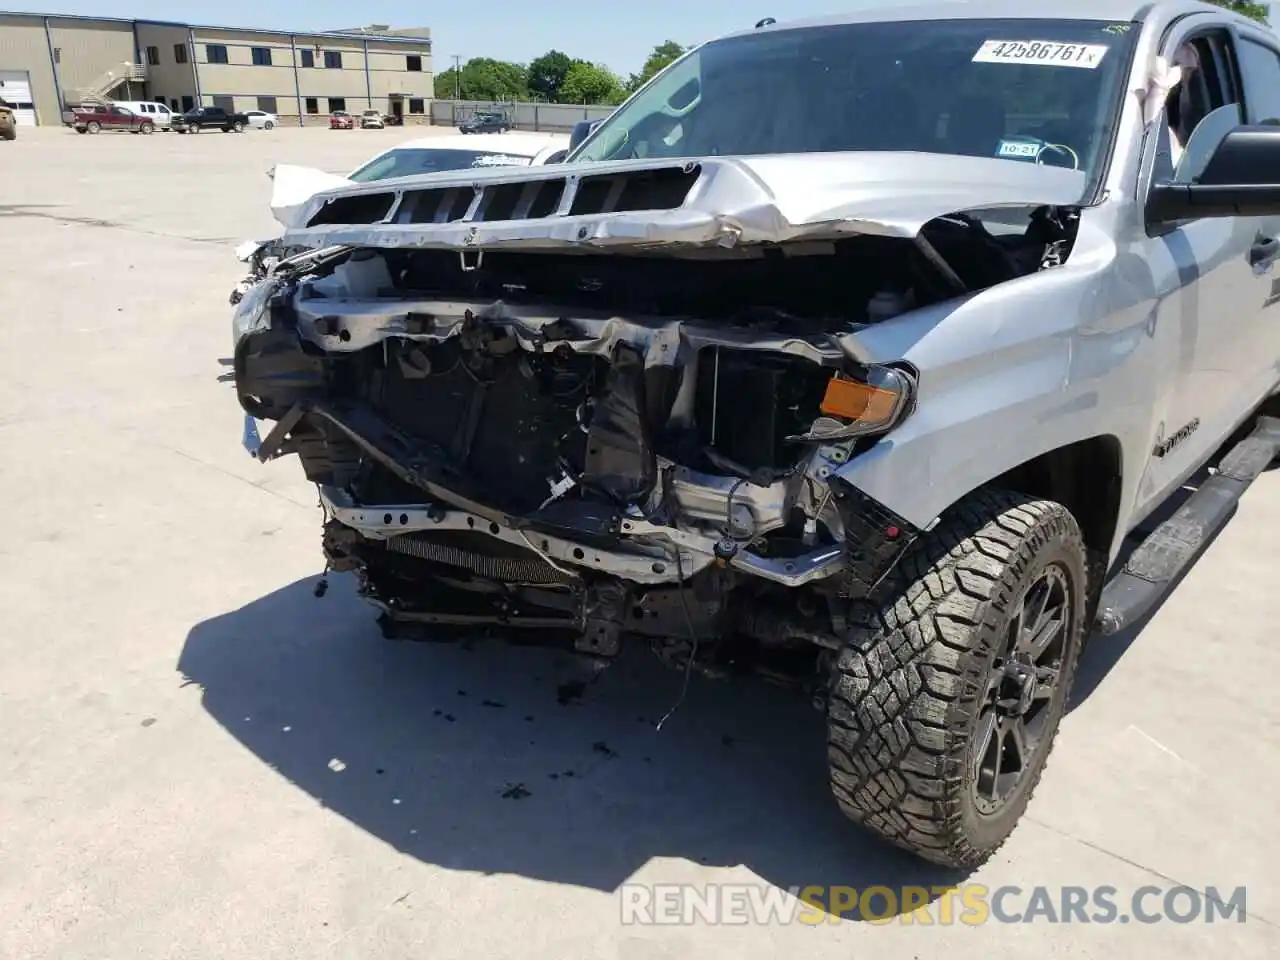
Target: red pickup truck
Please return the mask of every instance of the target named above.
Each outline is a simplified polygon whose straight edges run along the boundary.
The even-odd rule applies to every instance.
[[[136,114],[125,108],[113,105],[99,105],[77,109],[73,112],[71,125],[80,134],[96,134],[103,130],[127,132],[146,135],[152,134],[155,129],[154,121],[147,117]]]

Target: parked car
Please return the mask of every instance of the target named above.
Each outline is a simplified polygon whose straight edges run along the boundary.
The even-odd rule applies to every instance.
[[[458,126],[458,130],[464,134],[491,133],[504,133],[512,129],[512,125],[503,113],[492,111],[481,111],[475,113],[469,118]]]
[[[114,105],[122,107],[141,117],[152,120],[156,130],[167,131],[171,130],[173,113],[167,105],[158,101],[114,101]]]
[[[277,116],[271,113],[259,110],[253,110],[246,113],[248,124],[251,128],[257,129],[270,130],[274,129],[279,123]]]
[[[538,166],[562,160],[568,149],[568,139],[563,135],[512,132],[503,134],[436,136],[417,139],[398,144],[380,153],[347,175],[346,180],[359,183],[406,176],[476,168],[515,166]]]
[[[174,117],[172,122],[174,130],[180,133],[198,133],[205,129],[217,129],[223,132],[242,133],[249,124],[249,118],[245,113],[230,112],[218,107],[199,107]]]
[[[355,122],[353,116],[346,112],[341,110],[330,113],[329,129],[349,130],[355,128]]]
[[[149,135],[155,132],[156,126],[154,121],[115,104],[109,105],[97,105],[90,108],[80,108],[73,113],[72,126],[79,134],[96,134],[103,131]]]
[[[521,168],[434,174],[326,190],[294,212],[288,237],[309,251],[283,262],[239,303],[233,322],[236,391],[247,420],[277,422],[251,449],[262,462],[293,452],[320,493],[326,570],[351,571],[389,637],[434,637],[451,628],[575,634],[578,651],[603,660],[638,642],[683,672],[757,669],[804,692],[826,716],[829,789],[847,817],[922,858],[968,873],[1005,843],[1029,805],[1065,712],[1086,637],[1136,629],[1226,524],[1243,493],[1280,452],[1280,372],[1275,302],[1280,251],[1280,39],[1265,26],[1220,7],[1175,0],[1043,4],[1031,18],[1012,2],[933,2],[745,31],[693,49],[621,106],[569,158],[563,175]],[[1059,796],[1105,805],[1107,790],[1062,779]],[[1230,638],[1205,637],[1203,657],[1232,657]],[[1200,472],[1192,493],[1161,523],[1158,512]],[[1185,703],[1162,707],[1195,722]]]
[[[4,100],[0,98],[0,140],[11,141],[17,139],[17,123],[14,111]]]
[[[362,129],[383,129],[385,126],[385,121],[380,111],[374,110],[367,110],[361,115],[360,124]]]

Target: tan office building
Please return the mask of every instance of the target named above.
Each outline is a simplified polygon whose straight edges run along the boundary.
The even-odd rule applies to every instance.
[[[58,124],[67,105],[106,99],[160,101],[179,111],[201,104],[240,111],[261,110],[277,114],[283,123],[326,121],[331,111],[342,110],[357,114],[367,109],[404,117],[407,122],[429,122],[433,83],[430,30],[423,28],[396,30],[380,25],[352,30],[312,33],[266,31],[165,22],[0,12],[0,96],[16,107],[20,124]]]

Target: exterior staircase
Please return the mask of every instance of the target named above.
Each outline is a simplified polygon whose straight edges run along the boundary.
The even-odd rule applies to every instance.
[[[87,85],[72,92],[73,96],[69,97],[67,101],[83,104],[108,103],[123,84],[145,83],[147,76],[145,65],[126,62],[114,66],[100,75]]]

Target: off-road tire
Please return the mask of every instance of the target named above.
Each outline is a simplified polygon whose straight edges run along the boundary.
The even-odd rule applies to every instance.
[[[839,806],[847,816],[892,843],[936,864],[969,869],[988,859],[1012,833],[1041,776],[1069,696],[1083,642],[1090,589],[1086,549],[1074,517],[1060,504],[1006,491],[982,491],[961,502],[910,548],[875,599],[856,610],[847,647],[835,658],[828,701],[830,783]],[[1031,585],[1051,566],[1068,588],[1054,700],[1049,701],[1038,746],[1003,807],[987,816],[979,809],[971,750],[997,657],[1002,655],[1011,620]]]

